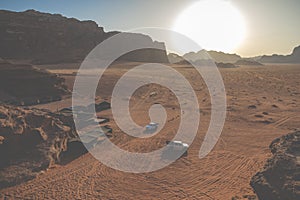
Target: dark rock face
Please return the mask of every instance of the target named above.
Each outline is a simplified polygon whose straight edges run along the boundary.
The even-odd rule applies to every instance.
[[[285,55],[277,55],[275,54],[271,56],[262,56],[259,60],[259,62],[266,63],[300,63],[300,46],[299,46],[295,48],[294,49],[292,53],[292,54],[284,56]]]
[[[119,32],[104,32],[103,28],[98,26],[94,21],[82,21],[72,18],[66,18],[59,14],[49,14],[31,10],[23,12],[15,12],[0,10],[0,57],[7,59],[13,59],[26,60],[33,63],[44,64],[49,64],[73,62],[81,62],[94,47],[104,40],[118,33]],[[139,51],[123,57],[124,60],[134,61],[155,62],[168,62],[167,56],[165,50],[151,50]],[[146,42],[154,43],[150,37],[139,34],[134,34],[144,38]]]
[[[300,131],[296,131],[298,132],[291,133],[285,136],[276,139],[271,143],[270,147],[273,157],[267,161],[265,165],[263,170],[259,172],[254,176],[253,176],[250,184],[252,186],[260,200],[293,200],[300,199]]]
[[[62,96],[69,93],[64,83],[64,79],[57,76],[58,75],[51,74],[45,71],[36,69],[29,65],[20,65],[12,64],[5,62],[0,62],[0,94],[1,102],[17,105],[31,105],[41,103],[46,103],[51,101],[60,100]]]

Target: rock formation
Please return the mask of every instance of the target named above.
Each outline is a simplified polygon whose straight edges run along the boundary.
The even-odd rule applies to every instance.
[[[93,48],[98,44],[109,37],[118,33],[119,32],[106,32],[93,21],[82,21],[72,18],[67,18],[59,14],[53,14],[43,13],[33,10],[29,10],[22,12],[15,12],[3,10],[0,10],[0,57],[7,59],[25,60],[33,63],[44,64],[57,63],[78,62],[82,61]],[[144,50],[140,50],[123,57],[121,59],[132,61],[159,62],[168,62],[167,56],[165,50],[159,50],[148,49]],[[140,34],[136,34],[132,33],[135,37],[144,39],[144,42],[164,48],[164,44],[155,42],[148,36]]]
[[[22,65],[12,64],[2,60],[0,63],[0,101],[6,103],[18,105],[30,105],[34,104],[50,102],[50,101],[61,100],[62,96],[69,93],[64,83],[64,79],[57,76],[57,75],[49,73],[45,71],[33,68],[31,65]]]
[[[257,195],[260,200],[291,200],[300,199],[300,131],[296,131],[298,132],[291,133],[276,139],[271,143],[270,148],[273,155],[267,162],[262,170],[252,177],[251,184]]]

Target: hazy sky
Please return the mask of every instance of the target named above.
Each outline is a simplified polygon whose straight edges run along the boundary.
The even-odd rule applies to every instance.
[[[0,9],[19,11],[23,11],[29,9],[35,9],[41,11],[53,13],[59,13],[66,16],[77,18],[81,20],[90,19],[95,21],[107,31],[114,30],[120,30],[124,31],[141,27],[157,27],[172,28],[174,22],[180,13],[192,4],[197,0],[84,0],[25,0],[0,0]],[[247,34],[245,39],[235,52],[243,56],[252,56],[264,54],[289,54],[295,46],[300,45],[300,0],[228,0],[237,8],[244,17],[247,29]]]

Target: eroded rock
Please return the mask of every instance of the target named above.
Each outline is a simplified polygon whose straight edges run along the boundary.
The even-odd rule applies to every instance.
[[[0,124],[0,172],[0,188],[17,184],[35,177],[37,173],[48,168],[52,165],[60,162],[60,158],[59,156],[62,152],[67,150],[67,144],[68,140],[77,136],[74,127],[64,124],[60,119],[60,114],[43,111],[36,109],[29,109],[6,105],[0,105],[0,111],[1,115]]]

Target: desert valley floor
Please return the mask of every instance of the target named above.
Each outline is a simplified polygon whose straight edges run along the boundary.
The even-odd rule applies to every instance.
[[[188,152],[188,156],[179,159],[167,167],[151,173],[136,174],[120,172],[105,166],[88,153],[65,165],[58,165],[41,174],[35,179],[16,186],[0,190],[0,198],[7,199],[158,199],[213,199],[228,200],[236,196],[243,200],[254,194],[249,184],[251,177],[262,168],[266,160],[271,155],[268,147],[272,140],[295,129],[299,128],[300,112],[300,65],[281,65],[243,66],[236,68],[220,68],[227,94],[227,115],[225,125],[221,137],[212,152],[205,158],[199,160],[198,153],[210,120],[210,98],[206,87],[200,75],[196,74],[194,69],[184,65],[171,65],[189,80],[197,95],[201,114],[201,120],[198,133]],[[110,109],[97,114],[111,119],[107,124],[112,127],[113,132],[111,140],[121,148],[135,152],[147,152],[162,147],[167,139],[171,139],[176,132],[180,118],[179,105],[174,95],[168,89],[154,84],[138,88],[130,102],[130,109],[132,117],[137,123],[143,126],[149,122],[148,109],[154,103],[161,103],[165,108],[168,114],[166,125],[160,133],[148,139],[141,139],[127,136],[116,126]],[[98,99],[110,101],[113,86],[124,72],[138,63],[118,63],[106,71],[97,91]],[[72,69],[72,65],[37,66],[64,77],[69,88],[71,89],[75,78],[76,69]],[[35,106],[35,107],[56,110],[71,105],[71,98],[67,97],[61,101]],[[152,92],[156,92],[157,96],[150,96]]]

